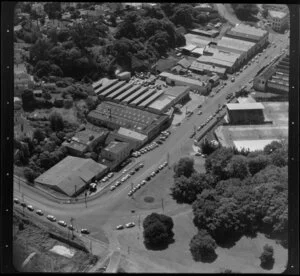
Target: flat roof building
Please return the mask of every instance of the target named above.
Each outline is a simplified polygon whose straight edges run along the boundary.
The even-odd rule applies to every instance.
[[[146,107],[156,99],[164,93],[164,91],[160,90],[161,91],[156,91],[153,95],[146,99],[138,105],[140,106],[138,107],[142,107],[145,108]]]
[[[35,179],[35,183],[41,185],[46,188],[52,189],[71,197],[76,195],[82,192],[89,184],[97,179],[101,178],[107,171],[107,167],[100,164],[91,159],[87,159],[70,156],[68,156],[62,160],[54,166],[41,175]]]
[[[252,55],[254,46],[255,46],[255,43],[238,39],[236,39],[228,37],[221,37],[223,38],[219,40],[217,44],[217,48],[220,49],[227,49],[233,52],[240,54],[247,52],[249,55]]]
[[[194,61],[191,65],[189,69],[196,72],[197,73],[205,74],[206,73],[215,73],[219,75],[221,77],[225,76],[226,72],[226,68],[224,68],[207,64],[202,63],[197,61]]]

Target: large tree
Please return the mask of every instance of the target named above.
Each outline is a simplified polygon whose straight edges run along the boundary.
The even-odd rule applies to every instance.
[[[185,176],[186,177],[190,177],[194,171],[194,159],[189,157],[185,157],[183,158],[182,158],[176,163],[174,167],[175,177]]]

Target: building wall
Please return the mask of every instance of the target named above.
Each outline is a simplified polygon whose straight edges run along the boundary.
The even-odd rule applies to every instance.
[[[172,79],[167,77],[165,80],[167,84],[175,86],[188,86],[192,89],[197,89],[198,91],[206,93],[211,90],[211,86],[208,84],[205,86],[198,85],[196,84],[192,84],[188,82],[186,82],[182,80],[177,80],[172,78]]]
[[[119,164],[128,157],[129,157],[131,149],[131,147],[129,146],[125,148],[124,148],[116,153],[114,152],[108,151],[110,150],[103,149],[101,152],[102,157],[103,157],[108,160],[114,161],[115,164]]]
[[[227,110],[230,124],[259,124],[264,122],[264,117],[263,110]]]
[[[282,32],[286,29],[287,29],[289,24],[288,15],[284,16],[283,18],[273,17],[269,14],[268,15],[268,20],[271,25],[272,29],[278,32]]]
[[[268,80],[267,87],[267,91],[272,93],[272,92],[281,94],[285,94],[285,93],[289,92],[289,87],[278,83],[273,83],[269,81]]]

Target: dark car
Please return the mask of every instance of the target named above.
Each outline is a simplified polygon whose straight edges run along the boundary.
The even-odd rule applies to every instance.
[[[90,233],[88,229],[81,229],[81,233],[84,234],[89,234]]]

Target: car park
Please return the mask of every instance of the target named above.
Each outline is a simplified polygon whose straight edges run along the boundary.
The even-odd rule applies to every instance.
[[[42,212],[42,210],[37,210],[36,213],[37,214],[41,216],[45,213]]]
[[[85,229],[81,229],[81,233],[84,234],[89,234],[89,230],[84,228]]]
[[[68,226],[67,225],[67,223],[65,221],[61,220],[57,222],[58,224],[64,227]]]
[[[19,204],[20,204],[20,200],[16,198],[14,198],[14,203]]]
[[[125,225],[127,227],[125,228],[130,228],[135,226],[135,223],[134,222],[130,222]]]
[[[47,215],[47,219],[53,222],[57,221],[56,220],[56,218],[52,215]]]
[[[27,208],[28,210],[33,211],[34,211],[34,209],[32,205],[28,205]]]
[[[123,225],[120,225],[116,226],[117,231],[118,230],[120,230],[124,229],[124,226]]]

